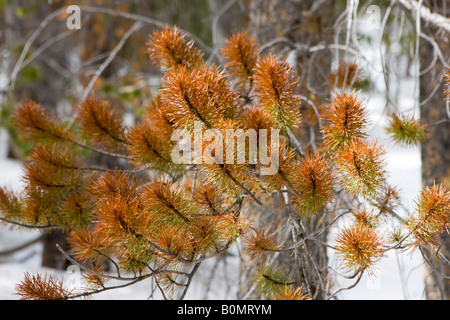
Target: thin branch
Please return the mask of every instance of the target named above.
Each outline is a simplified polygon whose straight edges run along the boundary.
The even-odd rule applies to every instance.
[[[224,6],[220,8],[220,9],[214,17],[212,23],[212,34],[213,44],[215,48],[218,44],[218,36],[217,32],[219,20],[224,13],[231,8],[231,6],[238,0],[229,0]]]
[[[78,262],[67,253],[57,244],[56,245],[57,248],[65,258],[73,264],[77,266],[81,269],[86,272],[94,275],[101,278],[106,278],[118,280],[125,280],[123,281],[131,280],[135,280],[138,278],[136,277],[129,277],[115,276],[97,272],[92,270]]]
[[[15,83],[19,72],[23,67],[23,63],[25,59],[27,54],[31,47],[33,43],[39,36],[44,28],[55,18],[61,14],[66,11],[66,7],[64,7],[51,13],[43,20],[30,37],[26,42],[17,62],[10,76],[9,89],[13,89],[15,87]]]
[[[56,225],[42,225],[28,224],[15,221],[7,219],[3,217],[0,217],[0,221],[3,221],[11,224],[16,225],[27,228],[32,229],[51,229],[60,228],[60,226]]]
[[[83,101],[87,98],[95,83],[99,77],[105,69],[112,61],[123,46],[128,38],[135,32],[141,28],[144,23],[140,21],[136,21],[124,35],[116,46],[111,52],[107,59],[100,66],[92,77],[88,85],[85,89],[82,96],[81,100]]]
[[[360,281],[364,273],[364,269],[360,271],[359,270],[359,275],[356,281],[351,285],[347,287],[343,288],[341,288],[332,294],[328,299],[329,300],[330,300],[336,296],[339,293],[345,290],[349,290],[355,287]]]
[[[108,8],[100,7],[84,6],[80,6],[81,10],[86,12],[97,13],[104,13],[108,14],[112,16],[117,16],[122,18],[136,21],[148,24],[151,24],[161,28],[168,26],[170,26],[168,23],[152,18],[140,15],[122,11],[115,10]],[[192,33],[187,30],[178,27],[178,29],[192,39],[206,51],[209,52],[213,50],[201,39]]]
[[[90,291],[86,291],[82,293],[77,294],[73,294],[66,297],[68,299],[74,299],[89,296],[103,292],[116,289],[127,287],[135,284],[146,279],[151,276],[151,274],[147,274],[146,276],[139,277],[134,280],[124,284],[113,286],[107,287],[103,287],[99,289],[95,289]]]
[[[9,78],[9,83],[8,87],[10,90],[14,89],[18,74],[24,68],[24,62],[31,47],[35,41],[50,22],[66,11],[67,7],[63,7],[52,12],[47,16],[45,17],[26,42]],[[114,10],[109,8],[86,6],[80,6],[81,11],[93,13],[104,13],[113,16],[117,16],[126,19],[133,20],[137,22],[154,25],[162,28],[168,25],[168,24],[153,18],[121,11]],[[213,50],[202,40],[187,30],[179,28],[181,31],[191,38],[206,51],[209,52]],[[28,58],[26,63],[29,63]]]
[[[154,275],[162,273],[174,273],[189,276],[189,274],[185,272],[173,270],[167,270],[163,269],[153,270],[152,272],[138,276],[130,277],[116,276],[110,275],[103,273],[99,273],[90,269],[77,261],[73,258],[64,250],[57,244],[56,245],[57,248],[65,258],[73,264],[77,266],[84,271],[88,273],[92,274],[101,278],[106,278],[125,281],[142,280]]]
[[[115,157],[133,161],[133,160],[137,160],[135,158],[131,157],[121,154],[105,151],[105,150],[90,146],[82,143],[74,139],[68,137],[62,136],[58,136],[54,135],[56,138],[67,141],[76,145],[82,148],[90,150],[99,153],[113,157]]]
[[[189,275],[188,276],[188,280],[186,284],[184,289],[183,290],[181,297],[180,295],[180,300],[183,300],[189,288],[192,281],[193,277],[199,268],[201,264],[201,262],[199,262],[195,264],[193,269]]]
[[[310,240],[314,238],[318,238],[320,236],[326,231],[337,221],[343,216],[353,211],[350,209],[345,209],[345,211],[339,214],[328,224],[323,228],[312,233],[305,238],[306,240]]]
[[[406,0],[397,0],[408,10],[413,10],[417,12],[421,19],[430,24],[438,28],[446,30],[446,32],[450,33],[450,19],[437,13],[431,11],[429,8],[422,4],[422,1]]]
[[[31,54],[27,59],[22,62],[21,69],[22,69],[28,65],[30,63],[44,51],[49,47],[53,45],[57,42],[65,38],[74,32],[74,29],[70,29],[57,35],[53,37],[48,40]]]

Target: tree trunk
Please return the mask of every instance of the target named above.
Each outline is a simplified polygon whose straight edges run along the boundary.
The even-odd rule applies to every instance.
[[[68,251],[68,245],[66,239],[67,234],[59,230],[55,230],[48,233],[44,234],[43,239],[43,246],[42,261],[41,259],[42,266],[56,269],[63,270],[67,268],[71,264],[61,253],[56,246],[57,243],[63,250]]]
[[[300,93],[316,103],[320,104],[329,99],[331,90],[328,84],[328,77],[331,65],[330,52],[327,48],[312,55],[307,48],[321,44],[328,45],[332,40],[333,8],[334,1],[324,0],[288,1],[266,0],[251,0],[250,5],[249,16],[250,30],[257,38],[265,53],[272,52],[285,58],[297,71],[301,81]],[[325,247],[320,244],[307,242],[305,250],[299,250],[298,257],[302,262],[300,267],[293,254],[279,254],[272,265],[283,270],[292,276],[298,274],[296,278],[297,284],[302,286],[305,291],[305,283],[308,283],[308,295],[315,300],[324,298],[318,271],[327,265],[327,256]],[[299,234],[293,235],[289,229],[289,215],[284,203],[283,194],[273,194],[271,200],[272,206],[263,212],[259,212],[255,220],[258,226],[267,229],[269,225],[272,232],[277,231],[285,238],[299,237]],[[258,298],[257,293],[248,294],[252,279],[248,275],[249,266],[244,255],[241,270],[241,279],[239,291],[239,297]],[[301,127],[301,131],[295,132],[302,144],[306,146],[319,135],[317,126],[304,121]],[[306,235],[313,232],[318,228],[319,219],[315,217],[308,218],[298,217]],[[320,240],[326,242],[327,233],[323,233]],[[307,249],[309,255],[305,254]]]
[[[438,58],[433,67],[420,77],[420,84],[421,118],[424,123],[429,125],[429,137],[421,146],[422,170],[422,182],[424,186],[430,186],[441,183],[446,189],[450,191],[450,141],[449,118],[447,113],[444,93],[445,85],[443,79],[443,65]],[[426,267],[425,283],[427,299],[450,299],[450,266],[441,261],[435,259],[433,251],[426,251],[425,253],[432,265]],[[432,37],[439,47],[446,62],[450,63],[450,33],[441,32],[423,22],[421,26],[422,32]],[[427,68],[434,59],[435,50],[432,43],[422,37],[420,41],[420,59],[421,69]],[[450,1],[446,0],[446,7],[440,2],[432,2],[440,4],[438,8],[432,6],[427,0],[423,4],[433,11],[448,17],[450,8]],[[443,245],[439,250],[447,258],[450,251],[450,236],[445,232],[443,236]],[[442,11],[446,8],[447,12]]]

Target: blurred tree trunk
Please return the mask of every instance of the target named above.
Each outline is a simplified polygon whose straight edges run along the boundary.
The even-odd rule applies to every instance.
[[[450,191],[450,128],[444,93],[445,85],[443,78],[444,66],[438,58],[433,67],[427,72],[420,76],[420,116],[423,122],[429,125],[429,137],[421,146],[422,170],[422,182],[424,186],[430,186],[442,183],[446,189]],[[425,252],[432,267],[426,267],[425,283],[427,299],[450,299],[450,266],[441,260],[436,260],[432,251]],[[423,33],[427,34],[439,47],[446,62],[450,64],[450,34],[436,28],[429,24],[422,22],[421,28]],[[421,36],[420,43],[420,63],[422,71],[434,61],[435,49],[430,41]],[[446,17],[450,17],[450,0],[433,2],[429,1],[424,1],[423,5],[427,6],[432,12],[436,12]],[[443,245],[439,250],[441,254],[448,258],[450,250],[450,236],[445,232],[442,236],[444,240]]]
[[[269,0],[251,0],[249,11],[249,28],[264,49],[264,53],[272,52],[285,58],[295,68],[300,78],[300,93],[312,101],[319,104],[329,99],[331,89],[327,82],[331,66],[331,51],[327,49],[311,54],[308,49],[319,44],[327,45],[332,42],[333,8],[334,2],[326,0],[285,1]],[[320,270],[327,265],[327,256],[325,246],[307,242],[307,249],[309,257],[306,253],[303,258],[305,269],[301,270],[298,286],[306,281],[310,283],[310,297],[314,299],[323,299],[324,295],[316,267]],[[270,226],[272,233],[282,226],[289,219],[282,194],[273,194],[271,200],[273,205],[267,211],[259,213],[255,220],[259,226],[266,229]],[[304,121],[299,131],[294,133],[305,147],[319,135],[317,126]],[[285,254],[279,254],[276,259],[274,266],[292,274],[297,274],[295,259],[293,255]],[[239,297],[258,298],[255,293],[248,295],[251,284],[251,277],[241,276],[239,292]],[[318,228],[319,221],[317,217],[301,218],[305,233],[309,234]],[[247,265],[245,257],[241,269],[241,273],[246,274],[251,266]],[[279,233],[291,237],[291,231],[284,230]],[[327,233],[324,233],[319,240],[326,242]],[[309,258],[314,258],[316,266]],[[304,103],[300,108],[305,108]],[[302,271],[306,270],[306,274]],[[327,278],[322,274],[323,278]]]

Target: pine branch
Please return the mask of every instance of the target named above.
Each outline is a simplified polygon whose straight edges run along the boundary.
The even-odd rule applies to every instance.
[[[0,220],[10,224],[15,225],[22,227],[24,227],[30,229],[50,229],[61,228],[61,226],[59,225],[50,225],[52,224],[46,225],[28,224],[16,221],[11,220],[1,217],[0,216]]]

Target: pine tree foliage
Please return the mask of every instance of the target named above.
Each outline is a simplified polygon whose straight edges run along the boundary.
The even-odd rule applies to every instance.
[[[271,115],[278,125],[284,129],[291,128],[299,125],[301,117],[299,110],[300,97],[296,92],[296,88],[299,80],[295,77],[292,68],[285,62],[280,61],[274,56],[270,54],[266,57],[260,57],[254,70],[255,73],[253,77],[255,89],[255,94],[261,104]]]
[[[359,67],[356,62],[348,62],[344,60],[339,64],[338,69],[330,74],[329,81],[334,88],[342,90],[346,88],[352,88],[358,85],[362,78],[362,71]]]
[[[358,273],[362,270],[372,271],[376,259],[382,257],[384,252],[383,245],[385,241],[376,229],[364,223],[357,223],[343,228],[336,239],[336,246],[337,252],[344,262],[344,266],[353,273]]]
[[[281,248],[277,240],[273,234],[269,234],[262,230],[258,230],[253,233],[246,239],[247,243],[245,249],[247,253],[251,256],[252,260],[259,261],[259,262],[266,258],[268,254],[278,252]]]
[[[285,274],[280,270],[272,268],[270,265],[264,263],[255,275],[255,282],[259,290],[265,294],[269,296],[274,295],[276,296],[280,294],[284,291],[286,286],[289,285],[288,281]]]
[[[189,69],[195,68],[197,66],[202,63],[202,53],[198,49],[194,47],[194,41],[187,41],[185,35],[181,33],[177,27],[173,28],[165,27],[160,31],[156,31],[150,38],[149,42],[147,43],[148,47],[148,53],[153,62],[161,67],[170,69],[172,68],[185,67]]]
[[[414,119],[413,117],[406,114],[393,114],[388,121],[388,126],[387,124],[386,130],[391,136],[394,141],[399,144],[408,146],[411,145],[416,145],[422,143],[426,140],[427,136],[426,126],[422,124],[419,120]]]
[[[294,287],[289,285],[285,285],[281,291],[274,294],[272,297],[273,300],[310,300],[309,296],[303,293],[302,287],[298,287],[294,288]]]
[[[237,78],[240,82],[244,82],[252,83],[258,59],[258,45],[254,37],[252,37],[248,32],[240,32],[232,35],[226,39],[226,43],[222,51],[223,57],[226,62],[225,66],[229,75]]]
[[[439,247],[441,241],[440,237],[444,232],[448,232],[448,222],[450,211],[450,192],[446,190],[442,185],[435,185],[431,187],[425,187],[422,191],[419,197],[415,202],[416,209],[413,215],[409,217],[407,222],[408,230],[412,235],[411,242],[406,244],[414,249],[420,248],[426,245],[433,247]]]
[[[25,272],[24,279],[17,287],[17,294],[21,296],[22,299],[47,300],[67,300],[72,292],[64,288],[62,281],[61,281],[50,276],[49,277],[38,275],[31,275]]]
[[[362,195],[364,197],[369,199],[373,197],[380,188],[386,177],[384,166],[384,161],[385,151],[375,142],[372,143],[367,141],[362,142],[357,140],[352,140],[347,147],[338,151],[336,155],[336,161],[341,171],[344,182],[344,186],[349,193]]]
[[[323,129],[324,144],[328,149],[335,150],[343,149],[355,140],[364,140],[367,136],[367,124],[368,126],[367,112],[362,102],[358,97],[355,92],[344,92],[336,94],[333,98],[332,102],[328,107],[324,117],[325,123]]]
[[[368,118],[364,104],[356,92],[347,90],[361,77],[357,64],[344,62],[332,78],[340,91],[333,96],[329,105],[320,107],[314,115],[300,114],[302,93],[294,70],[278,56],[260,54],[258,44],[249,33],[241,32],[228,37],[222,50],[224,66],[205,62],[201,51],[177,28],[167,28],[153,32],[147,44],[149,57],[164,73],[160,90],[133,125],[124,125],[124,114],[107,100],[92,95],[74,107],[76,114],[75,122],[65,122],[47,113],[37,103],[27,100],[18,105],[14,116],[15,124],[23,139],[33,142],[23,176],[26,186],[20,195],[0,187],[0,220],[22,227],[43,229],[58,228],[69,232],[70,252],[61,252],[72,262],[83,266],[86,288],[73,291],[65,289],[64,284],[50,277],[26,274],[16,291],[23,299],[71,299],[90,296],[115,287],[106,283],[111,278],[125,282],[121,287],[149,278],[154,280],[163,297],[184,297],[201,263],[241,244],[251,261],[254,284],[263,297],[274,299],[313,299],[321,290],[324,297],[331,297],[332,275],[318,268],[309,250],[312,244],[323,245],[316,237],[326,231],[344,214],[353,212],[353,222],[339,231],[334,249],[343,262],[344,270],[360,278],[364,272],[374,273],[376,261],[388,250],[427,246],[439,248],[442,232],[448,231],[450,200],[449,193],[441,186],[425,187],[417,201],[415,210],[407,220],[400,219],[397,231],[391,234],[383,232],[383,221],[389,217],[398,217],[399,195],[397,189],[386,184],[385,152],[382,146],[368,140]],[[423,126],[410,119],[399,116],[391,122],[390,131],[402,141],[417,142]],[[294,129],[315,121],[321,123],[322,145],[301,145]],[[170,139],[177,130],[184,130],[184,139],[190,141],[190,163],[175,162],[173,155],[178,143]],[[261,229],[255,227],[253,212],[270,212],[283,209],[288,217]],[[87,157],[93,153],[116,158],[120,165],[113,169],[89,164]],[[271,264],[273,257],[284,254],[295,257],[296,264],[287,271]],[[275,155],[276,172],[264,176],[264,155]],[[305,225],[317,220],[322,229],[308,235]],[[241,137],[245,147],[256,141],[255,163],[250,161],[251,150],[238,144]],[[269,143],[275,136],[274,128],[281,135],[274,145]],[[113,271],[104,272],[104,264],[109,264]],[[225,139],[230,131],[236,135],[230,139]],[[243,133],[253,130],[254,138]]]

